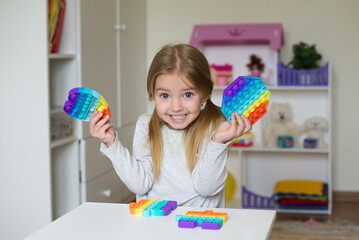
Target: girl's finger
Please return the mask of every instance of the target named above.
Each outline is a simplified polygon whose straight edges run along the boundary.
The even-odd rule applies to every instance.
[[[233,131],[234,131],[234,130],[236,127],[235,113],[232,113],[231,116],[231,123],[230,130]]]
[[[243,133],[247,133],[248,132],[252,129],[252,125],[248,118],[244,117],[246,116],[241,116],[244,122],[245,128],[244,127]]]
[[[108,122],[102,126],[99,130],[99,132],[103,133],[104,136],[106,132],[111,126],[112,128],[112,123],[110,122]]]
[[[100,118],[101,118],[102,115],[103,114],[97,111],[95,111],[90,115],[90,119],[89,124],[90,129],[94,129],[94,127]]]
[[[109,122],[109,117],[107,114],[105,117],[97,122],[95,126],[95,129],[98,133],[102,127],[108,122]],[[102,116],[102,112],[100,115]]]
[[[96,111],[94,111],[90,116],[89,122],[89,126],[90,134],[93,136],[95,130],[95,126],[98,120],[97,117],[98,112]]]
[[[242,135],[243,130],[245,126],[245,124],[241,116],[237,113],[236,114],[236,118],[238,123],[238,127],[236,129],[236,135],[238,136]]]

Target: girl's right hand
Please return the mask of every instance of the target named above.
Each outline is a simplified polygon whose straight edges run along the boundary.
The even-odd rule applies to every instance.
[[[89,124],[90,133],[93,137],[98,139],[103,142],[109,147],[114,144],[116,137],[113,127],[112,123],[109,120],[109,116],[106,115],[102,120],[101,118],[103,114],[103,113],[96,111],[95,111],[91,114]]]

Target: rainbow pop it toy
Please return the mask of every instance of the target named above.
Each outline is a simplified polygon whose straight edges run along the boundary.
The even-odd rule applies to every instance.
[[[66,113],[72,117],[81,120],[85,121],[89,121],[90,115],[96,110],[103,113],[102,119],[107,115],[111,117],[110,109],[105,99],[100,94],[93,90],[87,88],[77,87],[79,88],[74,88],[69,91],[68,95],[68,99],[65,103],[63,108]]]
[[[138,202],[133,202],[129,203],[130,214],[141,215],[144,217],[157,216],[166,216],[170,214],[171,212],[177,208],[177,202],[175,201],[160,201],[145,199],[143,199]]]
[[[231,115],[233,112],[237,112],[241,115],[243,115],[251,121],[252,125],[258,121],[267,111],[270,96],[270,92],[260,78],[254,77],[240,76],[235,80],[224,90],[221,110],[227,119],[231,122]]]
[[[214,212],[211,210],[207,210],[202,212],[200,211],[189,211],[184,215],[177,215],[176,218],[176,222],[178,223],[178,227],[183,228],[194,228],[199,226],[203,229],[212,229],[216,230],[220,229],[227,220],[228,219],[227,214],[228,213]]]

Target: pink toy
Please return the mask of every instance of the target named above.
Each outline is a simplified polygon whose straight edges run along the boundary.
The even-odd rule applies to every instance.
[[[233,80],[233,74],[232,72],[233,66],[228,64],[223,65],[219,65],[211,64],[210,67],[212,75],[213,80],[215,85],[221,86],[225,86],[232,82]]]
[[[279,50],[283,43],[282,24],[218,24],[214,25],[195,25],[191,36],[190,45],[197,47],[201,44],[209,44],[213,45],[218,44],[247,44],[251,43],[262,44],[269,44],[270,48],[275,51]]]

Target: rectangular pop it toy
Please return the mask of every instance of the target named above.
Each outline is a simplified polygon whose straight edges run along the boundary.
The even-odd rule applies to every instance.
[[[241,115],[245,116],[251,121],[252,125],[258,121],[267,111],[270,96],[270,92],[260,78],[254,77],[240,76],[235,80],[224,90],[221,110],[227,119],[231,122],[231,113],[237,112]]]
[[[90,115],[96,110],[103,113],[102,119],[107,115],[111,117],[110,109],[106,101],[102,95],[91,89],[79,87],[78,88],[74,88],[69,91],[68,95],[68,99],[65,103],[63,108],[66,113],[72,117],[81,120],[85,121],[89,121]]]
[[[228,213],[214,212],[211,210],[207,210],[202,212],[200,211],[189,211],[184,215],[177,215],[176,218],[176,222],[178,223],[178,227],[181,228],[193,228],[200,227],[203,229],[212,229],[216,230],[220,229],[227,220],[228,219],[227,214]]]
[[[138,202],[133,202],[129,203],[129,206],[130,214],[141,215],[144,217],[157,216],[166,216],[170,214],[171,212],[177,208],[177,202],[175,201],[160,201],[145,199],[143,199]]]

